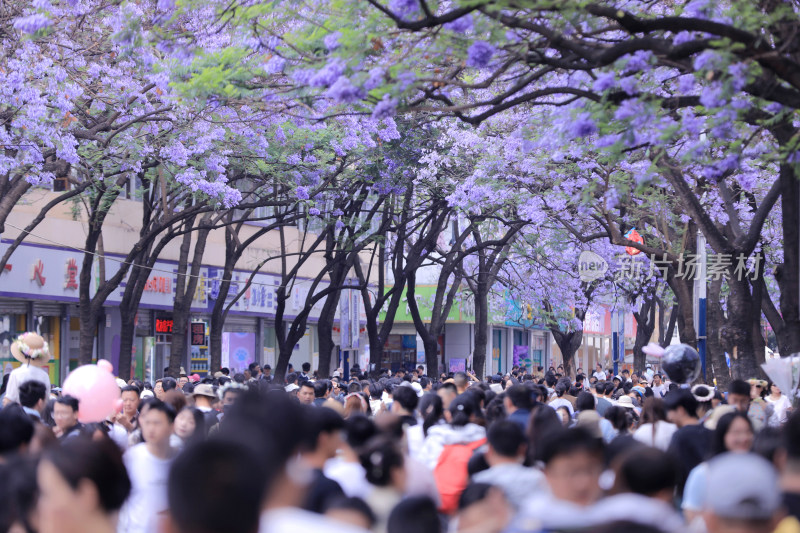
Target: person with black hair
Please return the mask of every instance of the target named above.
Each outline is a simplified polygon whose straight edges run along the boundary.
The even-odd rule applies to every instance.
[[[391,412],[401,419],[408,448],[408,454],[415,457],[419,454],[424,442],[425,436],[423,429],[423,425],[419,423],[415,415],[416,409],[419,402],[419,398],[413,388],[409,386],[397,386],[393,392],[393,400]]]
[[[690,471],[705,459],[711,448],[712,432],[698,423],[697,412],[697,401],[688,389],[678,389],[668,393],[664,399],[664,405],[666,409],[668,421],[676,425],[678,429],[674,432],[667,451],[675,458],[679,467],[678,494],[682,495],[684,485]]]
[[[508,416],[508,420],[519,425],[523,432],[527,431],[531,410],[534,404],[531,391],[526,385],[515,385],[506,389],[503,404]]]
[[[708,460],[724,453],[747,453],[751,451],[754,438],[753,426],[746,414],[738,411],[734,411],[723,416],[718,420],[716,428],[713,433],[711,452]],[[691,470],[686,481],[681,506],[688,523],[691,523],[694,518],[698,517],[705,507],[707,489],[708,461],[704,461]]]
[[[380,435],[370,440],[360,451],[359,455],[361,463],[365,470],[367,481],[371,484],[372,488],[365,499],[367,503],[376,515],[375,531],[385,531],[389,516],[393,508],[402,500],[406,490],[407,477],[404,455],[398,446],[389,435]]]
[[[800,521],[800,410],[790,415],[782,430],[782,440],[785,451],[785,457],[781,471],[781,484],[783,503],[789,515]]]
[[[76,437],[80,432],[83,425],[78,422],[79,399],[69,396],[62,396],[56,400],[54,407],[53,414],[56,426],[55,425],[54,432],[61,442]]]
[[[80,532],[113,533],[117,530],[117,515],[131,491],[131,484],[120,450],[109,438],[105,437],[93,440],[83,437],[71,440],[58,447],[54,447],[45,452],[38,466],[37,476],[39,489],[38,522],[40,533],[76,533]]]
[[[430,428],[443,422],[444,411],[443,404],[441,397],[437,394],[429,392],[423,395],[419,402],[419,413],[423,422],[422,426],[423,432],[426,437]]]
[[[176,458],[169,473],[167,493],[169,505],[169,511],[162,533],[256,533],[259,528],[259,512],[264,496],[263,473],[262,466],[255,453],[244,445],[215,440],[200,443],[190,447]]]
[[[366,472],[361,464],[358,452],[370,439],[377,435],[378,431],[373,421],[364,415],[355,415],[345,420],[345,440],[340,447],[338,455],[325,463],[324,474],[329,478],[337,482],[348,497],[366,498],[372,488],[366,480]]]
[[[35,533],[43,531],[38,515],[37,502],[39,495],[36,479],[37,460],[29,456],[14,456],[0,462],[0,517],[0,531],[11,533]],[[50,528],[45,533],[52,533],[59,530]]]
[[[366,530],[371,530],[376,524],[376,515],[362,498],[352,497],[334,499],[327,507],[324,513],[325,517],[337,522]]]
[[[300,382],[300,386],[297,392],[297,397],[300,403],[304,405],[313,405],[316,397],[316,389],[313,382],[310,382],[309,380],[305,380]]]
[[[386,529],[387,533],[441,533],[441,523],[437,512],[436,505],[430,498],[422,497],[411,497],[402,501],[394,508],[389,516]]]
[[[131,447],[125,454],[123,459],[131,480],[132,487],[131,494],[121,512],[118,533],[149,533],[157,530],[158,515],[168,507],[166,487],[168,474],[176,452],[170,445],[176,414],[171,406],[157,399],[146,400],[146,407],[140,415],[140,424],[144,442]]]
[[[542,512],[542,504],[546,510],[551,503],[557,505],[565,503],[575,506],[586,507],[597,501],[602,493],[599,484],[599,478],[603,468],[603,458],[604,446],[603,441],[584,428],[576,427],[554,431],[542,438],[540,456],[544,464],[544,472],[552,496],[530,500],[537,503],[525,511]]]
[[[640,426],[633,432],[633,438],[649,446],[655,447],[663,451],[668,449],[673,435],[677,429],[677,425],[667,422],[667,416],[663,400],[657,397],[647,398],[644,402]]]
[[[140,400],[140,391],[135,385],[129,385],[121,389],[122,411],[114,417],[114,421],[125,429],[129,434],[137,428],[138,407]],[[184,393],[188,392],[184,389]]]
[[[250,370],[251,380],[257,380],[261,379],[261,366],[256,362],[251,362],[248,366],[249,372]]]
[[[10,404],[0,411],[0,463],[4,458],[25,452],[34,435],[34,423],[26,412],[17,404]]]
[[[451,531],[467,532],[498,533],[505,531],[514,513],[514,509],[501,488],[487,483],[471,482],[462,493],[458,505],[458,512],[451,523]]]
[[[19,386],[19,402],[25,412],[37,421],[41,422],[42,418],[41,414],[46,404],[48,390],[45,385],[39,381],[34,380],[30,380],[23,383]]]
[[[176,416],[174,424],[174,431],[170,443],[173,448],[182,449],[187,446],[203,440],[208,432],[206,426],[206,417],[204,413],[198,409],[190,406],[186,406]]]
[[[312,383],[314,392],[314,399],[311,404],[318,407],[323,405],[328,397],[329,389],[329,382],[326,380],[319,380]]]
[[[549,404],[555,411],[560,407],[564,407],[569,411],[570,419],[574,418],[574,405],[567,397],[567,393],[569,390],[569,381],[562,379],[556,384],[555,389],[556,398],[549,402]]]
[[[527,450],[525,435],[519,425],[512,421],[507,420],[495,422],[487,432],[488,448],[484,455],[490,468],[480,472],[472,477],[472,481],[480,483],[487,483],[500,487],[504,492],[508,500],[515,509],[519,509],[527,498],[536,493],[547,489],[544,477],[538,470],[524,466]]]
[[[311,370],[311,366],[309,362],[304,362],[301,366],[302,371],[298,376],[298,382],[300,383],[309,381],[311,378],[309,374]]]
[[[339,484],[325,475],[323,470],[327,461],[335,457],[339,448],[342,443],[340,435],[345,426],[345,422],[341,416],[333,410],[326,407],[319,407],[308,412],[305,421],[308,427],[305,441],[301,455],[302,462],[312,470],[312,477],[304,503],[302,507],[310,512],[323,513],[327,503],[332,498],[344,496],[344,492]]]
[[[458,392],[456,386],[451,382],[449,383],[442,383],[436,392],[442,400],[445,413],[449,410],[450,403],[458,396]]]

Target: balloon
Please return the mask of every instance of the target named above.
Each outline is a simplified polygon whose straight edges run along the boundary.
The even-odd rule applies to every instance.
[[[690,346],[685,344],[670,345],[665,350],[661,365],[663,370],[672,381],[678,384],[687,384],[692,382],[699,376],[701,369],[700,358],[698,352]]]
[[[97,361],[97,367],[102,369],[110,373],[113,373],[113,367],[112,363],[104,359],[101,359]]]
[[[650,341],[650,343],[641,349],[646,354],[655,357],[661,357],[664,355],[665,349],[658,344]]]
[[[78,420],[82,423],[100,422],[116,411],[117,402],[120,398],[120,390],[112,374],[97,365],[84,365],[71,372],[64,383],[63,394],[75,397],[79,400]]]

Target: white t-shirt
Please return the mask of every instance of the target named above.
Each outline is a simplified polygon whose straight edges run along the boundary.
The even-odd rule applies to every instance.
[[[649,446],[657,448],[663,451],[667,451],[673,435],[677,429],[677,425],[664,421],[657,421],[655,429],[655,435],[653,429],[653,424],[649,423],[641,425],[633,434],[634,439]]]
[[[364,499],[374,487],[366,480],[366,472],[360,463],[344,461],[340,456],[326,461],[324,471],[325,476],[337,482],[348,497],[358,497]]]
[[[604,381],[608,378],[605,372],[601,370],[602,371],[596,371],[593,373],[593,377],[594,377],[599,381]]]
[[[160,459],[152,455],[148,450],[145,443],[141,443],[132,447],[124,454],[123,459],[131,481],[131,492],[121,511],[117,533],[150,533],[158,531],[159,514],[168,508],[167,489],[168,475],[173,458],[167,459]]]
[[[325,533],[369,533],[367,531],[345,523],[332,520],[322,515],[303,510],[295,507],[283,507],[285,508],[270,509],[262,514],[259,523],[259,533],[293,533],[302,532]]]
[[[11,372],[7,386],[5,398],[15,403],[19,403],[19,387],[26,382],[33,380],[43,383],[46,387],[46,393],[49,397],[50,389],[50,381],[48,373],[36,366],[27,364],[23,364]]]
[[[668,388],[666,384],[662,383],[661,385],[653,386],[651,388],[653,391],[655,397],[657,398],[661,398],[665,395],[668,390]]]

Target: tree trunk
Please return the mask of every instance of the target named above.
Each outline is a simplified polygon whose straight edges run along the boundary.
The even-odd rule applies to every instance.
[[[327,297],[321,311],[317,327],[319,350],[319,375],[330,376],[331,361],[335,345],[333,341],[333,325],[335,318],[335,313],[340,301],[341,291],[336,291]]]
[[[793,353],[800,352],[800,251],[799,247],[800,231],[800,183],[793,170],[793,165],[786,163],[781,165],[779,178],[781,182],[781,208],[783,239],[782,246],[784,261],[777,276],[780,288],[780,310],[784,323],[785,338],[784,342],[786,353],[782,348],[781,356],[787,356]]]
[[[651,297],[644,297],[641,309],[633,314],[637,324],[637,331],[633,351],[635,372],[644,372],[646,363],[646,355],[643,351],[644,346],[648,343],[655,329],[656,321],[656,314],[655,295]]]
[[[554,339],[562,354],[563,363],[565,376],[569,377],[574,380],[575,374],[574,358],[577,351],[580,347],[582,342],[583,333],[582,329],[565,333],[557,329],[551,328],[551,332],[553,333]]]
[[[730,290],[730,294],[727,300],[727,320],[722,329],[722,334],[731,344],[732,348],[731,357],[733,376],[740,379],[748,379],[757,376],[759,372],[753,347],[752,328],[752,310],[753,302],[748,279],[739,280],[729,278],[728,283]]]
[[[475,321],[473,359],[473,370],[475,374],[479,379],[483,379],[485,374],[486,368],[488,333],[488,291],[482,291],[479,289],[478,293],[474,293]]]
[[[724,353],[730,349],[722,335],[722,331],[725,319],[720,300],[720,296],[723,280],[719,280],[712,280],[709,284],[707,294],[707,329],[708,333],[706,346],[707,352],[707,363],[710,367],[706,372],[711,379],[716,379],[718,387],[726,387],[732,378]]]

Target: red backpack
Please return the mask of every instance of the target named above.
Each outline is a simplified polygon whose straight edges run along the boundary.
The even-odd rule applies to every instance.
[[[488,441],[485,437],[475,442],[444,445],[433,474],[440,497],[439,511],[445,514],[453,514],[458,508],[458,502],[461,494],[468,484],[468,463],[474,452]]]

